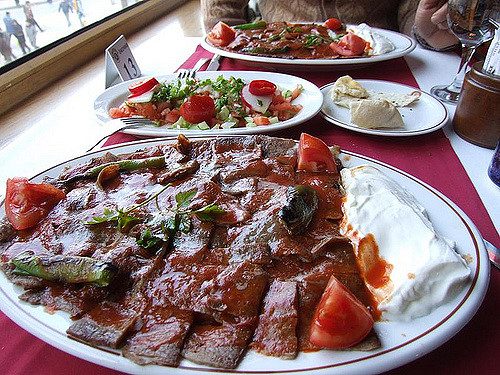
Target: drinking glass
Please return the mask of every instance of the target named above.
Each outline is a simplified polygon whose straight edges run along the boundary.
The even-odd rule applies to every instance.
[[[467,66],[476,48],[493,37],[494,31],[493,27],[489,21],[489,15],[493,5],[499,0],[448,0],[448,6],[447,19],[448,25],[453,34],[459,39],[462,47],[461,59],[458,71],[452,83],[448,85],[435,86],[431,88],[431,94],[437,98],[447,103],[456,104],[458,101]]]

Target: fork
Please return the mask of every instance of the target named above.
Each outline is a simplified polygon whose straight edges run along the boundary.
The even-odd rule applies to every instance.
[[[133,117],[123,118],[118,119],[127,126],[125,127],[127,128],[132,127],[135,125],[139,125],[143,126],[145,125],[158,126],[158,124],[148,118],[136,116],[131,116]]]
[[[192,69],[179,69],[178,71],[177,78],[180,79],[194,78],[196,72],[210,59],[206,58],[201,58],[195,65]]]
[[[118,132],[128,129],[137,129],[142,128],[146,125],[156,125],[150,120],[145,118],[137,117],[133,117],[131,118],[122,118],[114,119],[105,123],[103,126],[104,130],[104,134],[93,146],[89,148],[86,152],[90,152],[102,143],[109,137],[113,135]]]

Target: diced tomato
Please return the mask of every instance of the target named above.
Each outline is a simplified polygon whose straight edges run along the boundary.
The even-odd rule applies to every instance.
[[[330,43],[330,47],[333,51],[342,56],[360,56],[365,52],[365,48],[369,47],[369,43],[360,37],[354,34],[348,32],[338,43],[334,42]]]
[[[277,104],[281,103],[285,101],[285,99],[281,93],[273,96],[272,101],[272,102],[271,106],[275,104]]]
[[[147,118],[153,120],[157,120],[159,116],[158,112],[155,105],[151,103],[147,102],[149,103],[138,103],[134,104],[134,109],[135,107],[136,114]]]
[[[211,119],[208,123],[208,124],[210,127],[211,128],[215,126],[216,125],[221,123],[218,119],[214,117],[214,118]]]
[[[280,112],[284,111],[293,110],[294,106],[290,103],[287,101],[282,102],[277,104],[272,104],[269,108],[270,111],[275,112]]]
[[[168,123],[174,124],[173,123],[177,122],[180,116],[180,111],[177,109],[173,109],[166,114],[164,120]]]
[[[214,101],[211,97],[204,95],[193,95],[185,102],[181,105],[180,109],[180,113],[183,118],[187,121],[191,123],[199,123],[205,121],[210,121],[215,115],[215,105]]]
[[[280,121],[285,121],[290,119],[294,117],[302,108],[302,106],[300,105],[292,105],[290,109],[278,112],[277,116]]]
[[[337,168],[333,156],[328,147],[323,141],[306,133],[302,133],[300,138],[298,150],[298,169],[311,172],[325,171],[336,172]]]
[[[207,35],[207,38],[210,43],[215,46],[226,46],[234,40],[236,35],[235,30],[223,22],[219,21]]]
[[[5,207],[6,215],[9,221],[16,230],[23,230],[34,226],[42,219],[47,216],[51,209],[61,200],[65,198],[65,193],[61,190],[47,183],[31,183],[25,178],[14,178],[7,180]]]
[[[273,95],[276,90],[276,85],[273,83],[269,81],[265,80],[252,80],[249,85],[249,89],[250,93],[254,95],[260,96]]]
[[[126,108],[126,106],[117,108],[116,107],[110,108],[108,112],[111,118],[119,118],[130,117],[131,113],[127,106]]]
[[[253,119],[254,123],[257,125],[269,125],[270,123],[270,121],[268,117],[264,116],[255,116]]]
[[[273,116],[277,116],[280,121],[288,120],[289,119],[293,117],[302,109],[302,105],[294,105],[287,101],[286,101],[276,104],[272,104],[269,108],[270,113],[271,112]]]
[[[159,83],[156,79],[156,78],[153,77],[136,83],[129,86],[128,90],[133,94],[128,97],[133,97],[141,95],[145,93],[154,89]]]
[[[337,30],[341,28],[342,27],[342,23],[339,19],[335,18],[330,18],[325,21],[324,26],[331,30]]]
[[[290,101],[291,101],[295,100],[302,92],[302,88],[301,86],[297,86],[292,92],[292,94],[290,98],[289,97]]]
[[[374,321],[367,308],[341,283],[332,275],[317,307],[311,324],[310,333],[310,342],[320,347],[332,349],[344,349],[352,346],[358,343],[367,336],[373,327]]]
[[[158,112],[163,114],[163,112],[167,113],[169,110],[170,112],[171,104],[169,101],[161,101],[159,102],[155,102],[156,108]]]

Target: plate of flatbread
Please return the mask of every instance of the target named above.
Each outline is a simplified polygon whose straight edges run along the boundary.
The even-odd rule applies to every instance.
[[[393,82],[377,80],[355,80],[348,76],[342,76],[336,81],[325,85],[321,89],[324,99],[321,114],[328,121],[339,126],[350,130],[367,134],[386,136],[411,136],[429,133],[442,128],[446,123],[448,116],[445,106],[439,101],[426,93],[407,85]]]

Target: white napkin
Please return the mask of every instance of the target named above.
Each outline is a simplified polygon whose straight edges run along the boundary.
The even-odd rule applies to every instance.
[[[483,71],[495,76],[500,76],[500,29],[497,28],[494,37],[490,46],[487,53],[485,60],[483,64]]]

